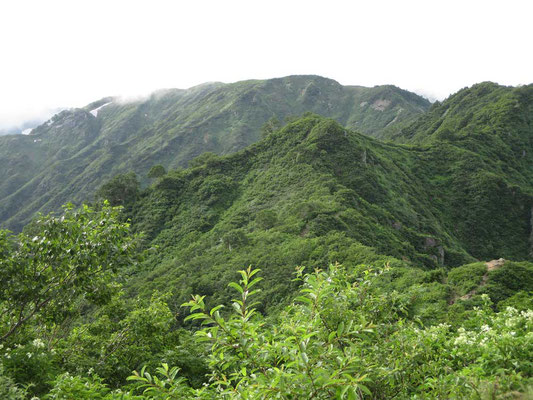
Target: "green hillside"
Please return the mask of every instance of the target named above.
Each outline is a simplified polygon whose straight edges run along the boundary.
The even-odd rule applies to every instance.
[[[532,225],[530,221],[533,191],[533,85],[516,88],[499,86],[492,83],[482,83],[459,92],[442,103],[434,104],[428,112],[393,138],[396,142],[410,143],[424,153],[424,157],[431,166],[431,171],[422,167],[422,174],[432,193],[437,193],[436,202],[443,198],[441,219],[449,221],[463,241],[469,243],[471,254],[478,258],[490,253],[495,259],[503,249],[496,243],[500,240],[520,245],[522,249],[513,255],[517,260],[533,253],[533,236],[528,243],[521,239],[532,232]]]
[[[338,261],[347,264],[391,262],[433,269],[443,266],[456,266],[477,260],[489,260],[501,257],[517,261],[531,259],[530,225],[532,198],[527,185],[519,186],[500,169],[496,168],[480,154],[441,142],[423,147],[410,147],[383,143],[344,128],[332,120],[310,114],[269,135],[266,139],[231,156],[198,158],[194,168],[170,172],[141,194],[141,198],[130,206],[133,228],[146,233],[148,242],[158,248],[146,263],[146,269],[135,278],[135,290],[148,294],[156,289],[169,288],[183,300],[193,292],[222,297],[236,265],[261,266],[268,289],[263,292],[264,304],[282,299],[291,289],[292,266],[301,265],[312,268]]]
[[[288,117],[310,111],[334,118],[342,124],[372,135],[386,127],[392,127],[413,119],[429,107],[428,101],[414,94],[392,86],[379,86],[372,88],[343,86],[332,80],[315,76],[293,76],[285,78],[239,82],[232,84],[215,83],[202,85],[186,90],[169,90],[157,92],[144,100],[125,103],[113,98],[105,98],[84,108],[61,112],[46,123],[33,130],[30,136],[15,135],[0,138],[0,164],[10,166],[0,172],[0,226],[18,230],[38,211],[49,212],[57,209],[67,201],[81,202],[91,198],[102,182],[118,173],[134,171],[146,182],[146,174],[152,165],[160,164],[167,168],[184,167],[189,160],[206,151],[222,154],[233,153],[259,140],[261,126],[274,117],[281,121]]]

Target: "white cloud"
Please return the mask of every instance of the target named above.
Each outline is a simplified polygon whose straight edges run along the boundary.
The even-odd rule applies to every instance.
[[[286,1],[272,0],[267,2],[237,1],[110,1],[96,0],[89,3],[53,0],[4,2],[0,6],[3,22],[0,26],[2,59],[0,70],[0,127],[50,108],[60,106],[83,106],[97,99],[110,95],[129,97],[144,95],[156,89],[172,87],[185,88],[208,81],[229,82],[253,78],[268,78],[293,74],[317,74],[335,79],[344,84],[373,85],[389,83],[441,99],[461,88],[485,80],[514,85],[533,82],[533,58],[529,43],[533,33],[529,20],[533,10],[531,1],[378,1]]]

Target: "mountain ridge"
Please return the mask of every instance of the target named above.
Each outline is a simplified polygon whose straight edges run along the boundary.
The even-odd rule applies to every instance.
[[[485,162],[481,155],[438,141],[427,147],[408,146],[382,142],[346,129],[331,119],[309,114],[237,153],[222,157],[202,157],[191,169],[171,171],[146,190],[129,207],[134,229],[147,234],[148,243],[159,248],[139,274],[134,290],[173,287],[181,301],[194,291],[224,297],[224,285],[235,265],[260,265],[272,291],[265,294],[265,299],[290,291],[290,270],[284,269],[289,265],[303,265],[311,269],[332,262],[348,264],[371,263],[414,266],[432,269],[455,267],[481,260],[504,258],[516,261],[533,259],[530,245],[532,197],[528,187],[514,186],[504,172]],[[199,282],[201,289],[186,282]]]
[[[81,202],[90,199],[102,181],[116,174],[133,170],[147,183],[146,174],[152,165],[161,164],[167,168],[184,167],[189,160],[206,151],[222,154],[229,154],[257,141],[260,136],[260,127],[273,116],[282,121],[285,117],[310,111],[332,116],[349,126],[353,126],[371,133],[382,127],[412,119],[429,107],[429,102],[413,95],[406,100],[402,97],[409,93],[389,86],[372,88],[345,87],[332,80],[315,76],[293,76],[268,80],[253,80],[231,84],[213,83],[201,85],[185,90],[176,89],[161,91],[140,102],[120,103],[114,98],[103,98],[80,109],[63,111],[33,130],[29,138],[9,137],[0,139],[0,164],[21,165],[22,170],[0,173],[0,180],[5,182],[0,188],[0,225],[18,230],[38,211],[47,212],[56,210],[67,201]]]

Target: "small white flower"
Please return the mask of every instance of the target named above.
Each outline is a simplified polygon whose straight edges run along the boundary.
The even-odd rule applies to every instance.
[[[26,357],[31,358],[33,354],[30,352],[29,352],[25,354],[28,356]]]

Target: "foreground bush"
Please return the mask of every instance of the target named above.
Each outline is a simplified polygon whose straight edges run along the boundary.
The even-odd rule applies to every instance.
[[[533,354],[533,311],[521,311],[511,308],[494,314],[485,295],[485,307],[475,310],[458,330],[444,324],[423,328],[404,319],[405,304],[399,293],[379,293],[373,283],[380,271],[368,269],[356,274],[347,273],[342,267],[335,265],[326,270],[304,275],[299,269],[296,278],[303,281],[301,295],[274,320],[265,319],[257,313],[250,299],[257,292],[256,285],[261,279],[254,277],[258,270],[240,271],[242,277],[239,283],[230,283],[240,296],[232,303],[232,313],[224,318],[221,313],[222,305],[207,310],[202,296],[196,296],[186,305],[193,313],[187,318],[201,322],[202,328],[196,332],[198,346],[207,345],[209,349],[209,383],[200,389],[192,389],[179,375],[179,371],[164,365],[153,376],[144,370],[129,377],[147,399],[195,398],[260,399],[267,398],[291,399],[434,398],[524,398],[532,394]]]

